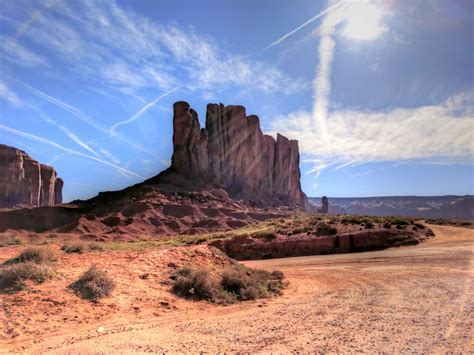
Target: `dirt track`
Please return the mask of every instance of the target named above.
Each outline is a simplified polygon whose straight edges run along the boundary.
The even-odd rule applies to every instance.
[[[246,263],[247,265],[284,271],[291,283],[282,297],[266,301],[251,302],[228,307],[207,305],[203,303],[192,303],[188,309],[177,310],[160,317],[148,318],[131,324],[124,319],[124,323],[102,324],[105,331],[78,329],[76,333],[58,335],[45,340],[29,350],[62,353],[112,352],[117,353],[170,351],[175,352],[289,352],[328,351],[372,353],[376,351],[395,352],[468,352],[474,350],[472,334],[474,297],[472,267],[474,239],[474,231],[455,227],[431,226],[437,236],[419,246],[390,249],[378,252],[266,260]]]

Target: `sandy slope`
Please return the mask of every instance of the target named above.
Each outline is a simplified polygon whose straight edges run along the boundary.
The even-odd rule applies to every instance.
[[[366,253],[307,257],[247,262],[246,265],[283,270],[292,283],[282,297],[266,301],[250,302],[229,307],[215,306],[197,302],[171,312],[141,319],[105,320],[95,326],[49,337],[28,350],[58,353],[78,353],[109,352],[117,353],[170,351],[175,352],[219,351],[240,352],[338,351],[343,352],[362,351],[368,353],[379,351],[393,352],[474,351],[472,332],[474,298],[472,265],[474,240],[474,231],[455,227],[431,226],[437,236],[421,245]],[[103,332],[97,332],[99,326],[105,327]]]

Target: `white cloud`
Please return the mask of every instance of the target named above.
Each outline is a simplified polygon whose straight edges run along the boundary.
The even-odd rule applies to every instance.
[[[21,105],[21,101],[16,94],[12,91],[10,89],[7,85],[7,84],[1,81],[0,82],[0,98],[1,98],[7,102],[15,106],[19,106]]]
[[[373,3],[371,3],[367,0],[363,1],[351,2],[345,11],[345,16],[346,24],[343,30],[342,35],[348,38],[359,40],[373,40],[379,37],[388,31],[388,27],[379,23],[384,14],[382,10],[383,6],[377,6]]]
[[[343,167],[347,164],[389,161],[408,160],[434,161],[448,163],[471,163],[474,159],[474,92],[466,92],[449,97],[446,101],[436,105],[413,108],[395,108],[384,111],[376,111],[343,109],[330,113],[327,122],[328,136],[324,140],[318,133],[311,130],[312,118],[310,112],[301,112],[279,117],[273,122],[272,129],[299,141],[300,149],[305,157],[318,159],[322,162],[337,162]]]
[[[15,65],[19,65],[27,67],[46,66],[48,65],[48,60],[38,53],[32,51],[26,48],[22,45],[12,39],[8,38],[4,36],[0,36],[0,61],[7,61]]]
[[[290,78],[277,69],[244,56],[236,56],[219,48],[215,39],[201,35],[191,28],[153,22],[128,8],[124,9],[116,1],[88,0],[81,0],[72,2],[50,1],[48,10],[41,11],[30,28],[22,32],[22,36],[18,41],[25,40],[32,43],[43,53],[48,53],[48,60],[61,63],[75,74],[89,79],[125,94],[136,94],[145,89],[166,92],[182,84],[192,82],[191,89],[225,88],[231,86],[239,86],[246,90],[258,90],[266,93],[277,92],[288,94],[305,89],[304,83],[296,78]],[[27,18],[31,9],[31,5],[25,2],[22,17]],[[9,41],[9,46],[21,46],[17,42]],[[22,27],[23,23],[13,23],[17,28]],[[5,53],[5,48],[0,48],[0,55]],[[8,54],[14,59],[14,52]],[[38,53],[34,52],[32,58]]]

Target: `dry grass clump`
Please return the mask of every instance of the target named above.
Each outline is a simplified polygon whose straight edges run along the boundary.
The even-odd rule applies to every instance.
[[[24,289],[27,281],[31,281],[35,283],[42,283],[49,279],[53,276],[51,269],[47,266],[38,264],[31,261],[3,266],[0,269],[0,289],[4,292],[12,292]]]
[[[22,244],[23,243],[21,239],[15,236],[7,236],[4,235],[0,236],[0,247],[4,247],[9,246]]]
[[[7,260],[4,264],[13,264],[30,262],[38,264],[48,264],[57,261],[58,257],[55,251],[47,247],[28,247],[23,251],[15,258]]]
[[[81,297],[88,300],[95,302],[102,298],[110,295],[115,287],[115,283],[111,277],[103,270],[99,269],[95,264],[90,269],[85,272],[78,280],[71,285],[71,288]]]
[[[81,254],[87,249],[87,245],[85,243],[81,242],[77,242],[77,243],[68,244],[64,244],[60,249],[67,253],[77,253]]]
[[[337,228],[331,226],[325,223],[320,223],[317,228],[316,233],[317,236],[328,236],[337,234]]]
[[[88,243],[82,242],[77,242],[68,244],[64,244],[61,248],[64,252],[69,253],[77,253],[81,254],[85,252],[94,251],[102,251],[105,249],[98,243],[94,242]]]
[[[286,285],[282,271],[275,271],[271,273],[263,270],[252,269],[241,266],[233,266],[224,270],[218,277],[212,278],[208,271],[203,269],[193,269],[189,267],[185,267],[177,271],[173,277],[174,280],[172,288],[172,292],[183,297],[200,300],[205,300],[217,303],[233,303],[237,301],[244,301],[270,297],[271,295],[280,294],[282,290]]]
[[[201,269],[192,269],[188,267],[184,267],[178,270],[174,276],[174,282],[172,287],[172,291],[177,294],[183,297],[210,300],[212,300],[215,293],[215,287],[211,281],[207,270]]]
[[[474,228],[474,221],[462,220],[455,220],[443,219],[439,218],[437,219],[428,219],[427,218],[426,223],[430,224],[441,225],[445,225],[457,227]]]
[[[272,240],[277,238],[276,234],[272,231],[264,230],[262,231],[257,231],[250,234],[250,236],[257,239]]]

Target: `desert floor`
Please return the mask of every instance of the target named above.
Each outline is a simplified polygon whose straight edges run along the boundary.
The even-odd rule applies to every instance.
[[[77,331],[48,336],[22,352],[81,353],[115,353],[180,352],[274,352],[278,353],[297,352],[424,352],[474,352],[473,337],[473,266],[474,230],[448,226],[430,226],[437,236],[417,246],[396,248],[375,252],[292,258],[245,262],[248,266],[282,270],[291,283],[281,297],[229,306],[215,306],[200,302],[188,302],[189,306],[158,316],[130,320],[126,317],[102,322],[86,329],[78,327]]]

